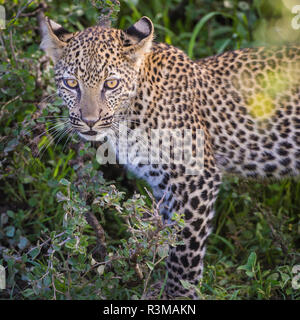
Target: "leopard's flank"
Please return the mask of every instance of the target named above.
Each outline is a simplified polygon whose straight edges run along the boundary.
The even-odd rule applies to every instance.
[[[300,47],[242,49],[195,61],[191,60],[184,52],[172,46],[153,41],[154,28],[150,18],[143,17],[126,31],[96,26],[77,33],[69,33],[59,25],[47,18],[41,23],[42,37],[42,47],[55,63],[55,78],[59,93],[69,108],[69,120],[72,127],[83,139],[90,141],[98,140],[113,130],[117,130],[125,119],[130,125],[130,130],[140,129],[148,135],[151,129],[181,129],[191,130],[193,140],[198,129],[204,134],[204,157],[203,168],[195,175],[187,175],[185,164],[179,164],[171,159],[170,163],[146,164],[137,159],[127,165],[128,169],[148,181],[157,200],[163,198],[162,213],[167,220],[175,212],[184,215],[185,225],[182,234],[183,244],[171,249],[167,260],[168,276],[165,293],[170,297],[185,296],[196,298],[194,290],[182,288],[181,279],[196,285],[202,275],[206,241],[212,229],[211,223],[214,215],[214,205],[224,173],[229,172],[252,178],[279,178],[300,174]],[[194,153],[197,141],[192,141]]]

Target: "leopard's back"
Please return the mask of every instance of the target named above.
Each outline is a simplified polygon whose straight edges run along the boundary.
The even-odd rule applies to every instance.
[[[199,115],[204,118],[210,133],[218,165],[226,172],[238,173],[247,177],[274,177],[279,178],[283,176],[299,174],[300,164],[300,47],[286,47],[284,48],[262,48],[244,49],[230,52],[198,61],[201,83]]]

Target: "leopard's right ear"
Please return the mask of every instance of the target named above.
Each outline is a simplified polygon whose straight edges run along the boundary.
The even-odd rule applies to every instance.
[[[46,17],[44,15],[41,11],[38,16],[39,26],[41,36],[42,40],[40,46],[41,49],[45,51],[48,56],[52,59],[55,64],[58,61],[62,54],[63,50],[67,43],[74,35],[73,33],[70,33],[66,30],[60,25]]]
[[[124,51],[132,60],[136,61],[140,61],[144,54],[150,52],[152,44],[154,33],[154,29],[152,21],[147,17],[144,16],[133,25],[127,29],[124,33],[125,37],[123,45],[124,47]]]

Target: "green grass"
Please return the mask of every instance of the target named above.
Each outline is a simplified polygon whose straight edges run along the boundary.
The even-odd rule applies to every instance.
[[[0,31],[1,58],[0,71],[0,169],[0,264],[5,265],[7,276],[7,289],[0,292],[0,297],[9,299],[139,299],[152,283],[165,279],[164,258],[167,250],[159,242],[173,242],[172,231],[163,229],[142,219],[144,213],[153,214],[152,201],[144,189],[145,184],[115,166],[100,166],[95,159],[95,147],[82,143],[74,138],[46,147],[49,143],[52,124],[50,116],[61,115],[60,99],[41,100],[55,92],[52,70],[38,47],[40,41],[36,19],[33,13],[37,8],[39,1],[34,1],[15,19],[17,12],[26,5],[27,1],[16,0],[4,4],[7,12],[7,29]],[[205,271],[200,292],[203,299],[299,299],[299,291],[292,288],[292,267],[300,263],[299,251],[300,239],[300,182],[292,180],[276,181],[247,181],[229,177],[224,180],[216,206],[215,229],[209,240],[205,262]],[[279,45],[291,39],[274,37],[267,28],[283,17],[293,18],[292,13],[281,5],[274,7],[274,1],[226,1],[231,5],[224,7],[224,1],[184,1],[181,9],[179,0],[135,1],[129,0],[122,3],[116,26],[125,28],[142,16],[147,15],[153,20],[156,31],[156,41],[163,41],[181,48],[190,56],[197,59],[228,50],[251,46],[273,44],[279,39]],[[87,1],[63,1],[53,0],[46,11],[49,16],[70,30],[82,29],[96,23],[99,12]],[[90,211],[94,212],[104,229],[108,255],[104,270],[97,248],[98,243],[93,229],[86,222],[83,215]],[[157,242],[148,246],[153,232],[159,236]],[[134,192],[141,193],[144,197],[135,197]],[[138,250],[139,254],[136,258],[133,253]]]

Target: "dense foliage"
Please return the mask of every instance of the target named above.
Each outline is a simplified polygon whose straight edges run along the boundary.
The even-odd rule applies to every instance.
[[[68,112],[56,96],[51,64],[39,48],[40,40],[36,15],[40,7],[53,19],[71,31],[84,28],[97,22],[102,4],[114,8],[114,26],[125,28],[142,16],[147,15],[154,21],[157,39],[179,47],[195,59],[242,47],[285,43],[298,41],[300,32],[291,28],[292,15],[290,6],[293,1],[181,0],[133,0],[121,1],[120,13],[114,1],[0,0],[6,11],[6,28],[0,31],[0,171],[0,264],[6,268],[6,289],[0,292],[0,297],[12,299],[137,299],[143,297],[161,297],[161,291],[149,291],[151,284],[165,279],[164,261],[167,253],[166,243],[173,244],[177,241],[175,230],[161,225],[157,212],[158,206],[145,189],[145,184],[117,166],[100,166],[96,160],[95,145],[84,144],[75,136],[70,136],[59,130]],[[199,293],[203,299],[298,299],[300,291],[292,288],[293,266],[299,264],[300,228],[300,182],[292,180],[254,182],[229,177],[224,180],[216,207],[215,229],[208,242],[204,277]],[[101,225],[90,222],[96,217]],[[182,217],[175,217],[180,227]]]

